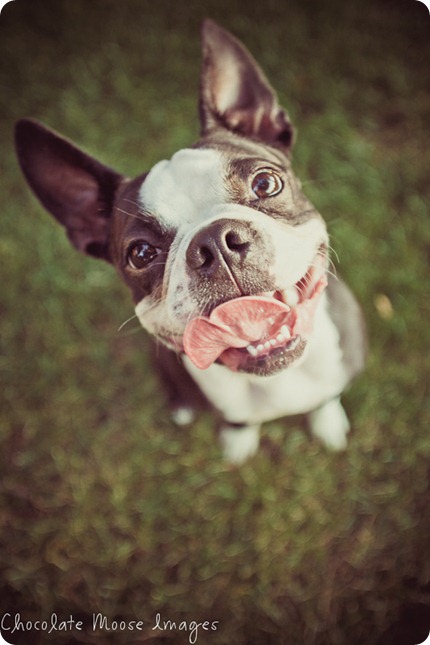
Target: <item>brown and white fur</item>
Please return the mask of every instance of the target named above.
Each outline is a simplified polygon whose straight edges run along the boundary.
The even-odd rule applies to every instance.
[[[68,141],[35,121],[24,119],[16,125],[16,147],[22,170],[39,200],[67,230],[70,240],[78,250],[111,262],[132,292],[137,318],[163,349],[158,353],[179,423],[191,419],[190,384],[196,386],[222,417],[221,439],[226,459],[239,464],[257,452],[260,424],[279,417],[307,413],[312,433],[333,449],[345,449],[349,424],[339,399],[343,390],[363,367],[366,342],[360,309],[347,286],[328,272],[329,238],[324,220],[304,195],[291,167],[290,155],[294,129],[265,76],[242,43],[208,19],[202,27],[203,59],[200,99],[201,138],[195,144],[156,164],[150,171],[131,180],[95,160]],[[203,370],[184,353],[184,333],[191,320],[209,317],[218,306],[243,297],[260,297],[294,309],[301,291],[308,289],[307,283],[327,276],[328,283],[312,315],[312,333],[290,337],[290,332],[234,350],[234,365],[223,362],[222,356]]]

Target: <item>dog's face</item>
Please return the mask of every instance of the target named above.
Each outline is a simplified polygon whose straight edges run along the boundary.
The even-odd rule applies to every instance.
[[[217,360],[231,369],[268,376],[296,362],[302,356],[312,331],[312,320],[326,283],[328,237],[323,219],[304,196],[291,168],[289,155],[292,139],[292,128],[287,115],[257,64],[237,40],[208,20],[203,27],[204,60],[200,104],[202,138],[191,148],[180,150],[169,161],[161,161],[146,174],[131,181],[110,170],[39,124],[27,120],[19,122],[16,132],[18,155],[26,177],[42,203],[65,225],[72,242],[81,250],[112,262],[131,289],[140,323],[158,340],[177,352],[185,352],[194,364],[203,370]]]
[[[137,317],[148,331],[176,351],[184,351],[199,368],[206,368],[216,359],[234,370],[271,374],[295,361],[303,352],[311,327],[309,320],[325,282],[327,235],[323,221],[302,195],[287,158],[277,150],[253,142],[246,146],[230,136],[199,144],[196,148],[178,151],[169,161],[162,161],[153,168],[142,183],[126,188],[118,206],[126,214],[121,220],[121,230],[114,237],[114,260],[135,295]]]

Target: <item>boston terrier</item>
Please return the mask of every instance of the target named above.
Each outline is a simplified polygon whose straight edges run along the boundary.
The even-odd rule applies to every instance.
[[[302,192],[300,182],[293,173],[290,157],[294,134],[288,114],[281,106],[268,80],[247,49],[237,39],[209,19],[202,26],[203,59],[199,105],[201,137],[193,146],[178,151],[168,160],[160,161],[149,171],[132,180],[95,160],[69,141],[31,119],[20,120],[16,125],[16,148],[22,171],[38,199],[66,229],[71,242],[78,250],[112,263],[132,293],[136,316],[158,345],[155,357],[167,382],[177,423],[192,421],[192,389],[197,387],[221,418],[220,437],[226,459],[239,465],[257,451],[261,423],[288,415],[307,414],[311,432],[332,450],[345,449],[349,423],[340,401],[341,392],[364,367],[366,340],[361,310],[347,286],[329,270],[329,238],[324,220]]]

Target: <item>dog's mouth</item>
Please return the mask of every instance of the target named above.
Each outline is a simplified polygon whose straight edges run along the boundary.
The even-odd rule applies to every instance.
[[[188,323],[183,336],[183,346],[185,353],[197,368],[206,369],[216,361],[220,362],[234,371],[244,371],[263,375],[272,374],[286,367],[303,354],[307,340],[312,332],[315,311],[320,298],[327,285],[327,248],[324,244],[319,247],[317,254],[306,273],[298,282],[287,289],[277,290],[271,293],[236,298],[223,303],[215,308],[208,316],[196,317]]]

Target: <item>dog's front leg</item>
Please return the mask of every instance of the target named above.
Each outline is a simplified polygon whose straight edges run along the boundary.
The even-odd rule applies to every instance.
[[[256,454],[259,445],[260,425],[237,424],[224,422],[221,428],[220,435],[220,439],[223,450],[224,458],[229,462],[236,465],[240,465]]]
[[[313,435],[322,441],[327,448],[337,451],[344,450],[347,445],[347,435],[350,429],[350,424],[339,398],[335,398],[330,400],[315,410],[308,414],[308,419],[311,431]]]

